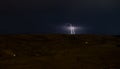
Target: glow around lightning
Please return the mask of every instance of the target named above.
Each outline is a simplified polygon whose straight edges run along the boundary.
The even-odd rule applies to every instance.
[[[75,28],[74,25],[73,27],[71,23],[69,28],[70,30],[71,35],[72,34],[75,34]]]
[[[78,28],[76,27],[71,24],[70,23],[68,27],[67,27],[70,32],[70,34],[76,34],[75,30]]]
[[[83,27],[77,25],[77,26],[72,25],[74,24],[68,23],[66,24],[61,28],[64,29],[67,33],[73,35],[78,33],[75,32],[83,32]]]

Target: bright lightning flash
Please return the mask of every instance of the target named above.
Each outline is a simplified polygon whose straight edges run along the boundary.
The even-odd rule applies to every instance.
[[[70,34],[75,34],[75,31],[77,28],[73,26],[72,25],[71,23],[70,26],[67,28],[70,30]]]
[[[69,23],[67,24],[65,25],[67,26],[62,27],[66,30],[70,32],[68,33],[72,35],[76,34],[77,31],[83,30],[83,27],[81,27],[75,26]]]

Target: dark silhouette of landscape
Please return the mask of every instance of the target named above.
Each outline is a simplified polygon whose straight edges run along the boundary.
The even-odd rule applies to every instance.
[[[20,34],[22,35],[15,34],[17,35],[0,35],[0,69],[120,69],[120,39],[118,36],[106,35],[88,35],[84,34],[78,35],[57,34],[48,34],[44,35],[36,34]]]

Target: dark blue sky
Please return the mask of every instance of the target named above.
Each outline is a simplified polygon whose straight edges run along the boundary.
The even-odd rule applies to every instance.
[[[52,33],[65,33],[65,30],[60,28],[66,24],[66,23],[70,23],[83,27],[84,29],[80,31],[77,31],[78,34],[116,34],[116,35],[120,34],[120,2],[117,0],[59,0],[61,1],[53,0],[8,0],[10,1],[5,0],[0,2],[0,33],[2,34],[6,34],[10,33],[14,34],[25,33],[38,33],[42,34],[47,33],[51,34]]]

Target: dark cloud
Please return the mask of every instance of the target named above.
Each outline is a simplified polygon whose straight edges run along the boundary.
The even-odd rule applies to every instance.
[[[68,13],[72,14],[73,13],[78,13],[84,11],[82,12],[86,11],[87,13],[98,11],[108,11],[106,12],[111,11],[113,11],[115,9],[120,8],[120,2],[117,0],[58,0],[60,1],[56,0],[11,0],[5,1],[7,0],[2,0],[0,3],[0,10],[3,11],[11,12],[20,11],[43,11],[43,12],[48,11],[60,9],[66,13],[66,14]]]
[[[120,2],[117,0],[1,0],[0,3],[0,23],[0,30],[2,31],[9,30],[9,32],[15,32],[19,30],[20,32],[24,31],[35,32],[41,32],[39,31],[46,32],[53,32],[55,31],[53,26],[62,25],[67,22],[69,22],[80,25],[87,26],[87,27],[90,26],[94,29],[90,30],[89,31],[89,32],[104,33],[118,33],[118,29],[120,29],[118,26],[119,26],[120,10]],[[46,30],[43,29],[46,28]],[[115,29],[110,29],[113,28]],[[3,23],[5,24],[2,24]]]
[[[10,6],[18,7],[27,8],[36,8],[37,6],[37,10],[39,8],[44,8],[53,7],[54,5],[54,7],[58,5],[65,6],[63,7],[70,8],[115,8],[119,7],[119,3],[120,3],[118,0],[58,0],[60,1],[56,0],[9,0],[7,1],[3,0],[0,2],[2,8],[3,7],[7,7],[8,4],[8,8]]]

